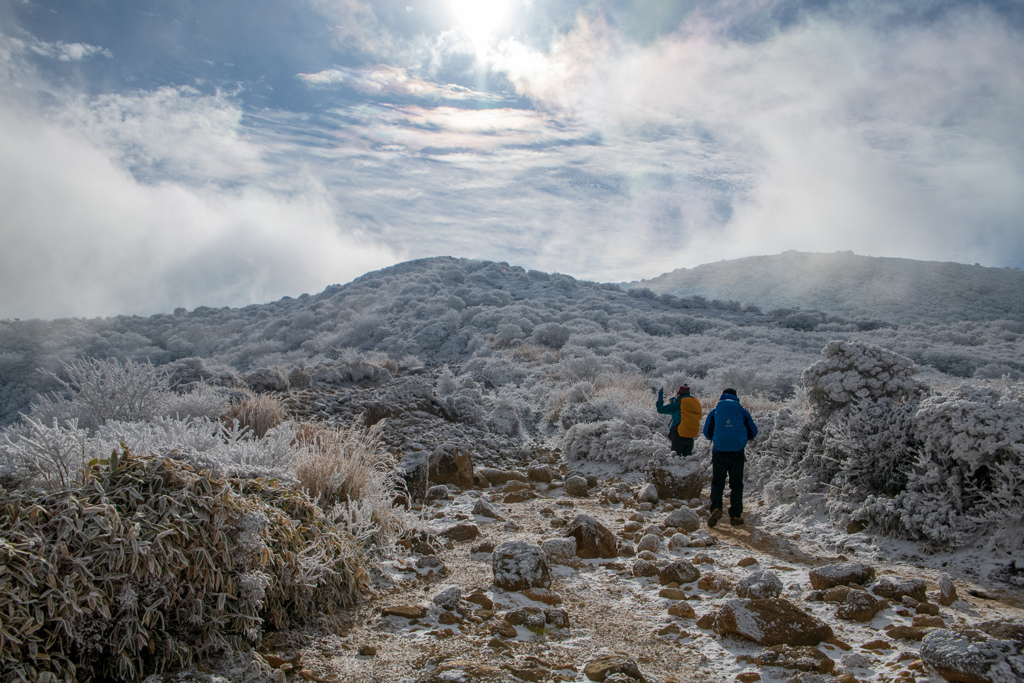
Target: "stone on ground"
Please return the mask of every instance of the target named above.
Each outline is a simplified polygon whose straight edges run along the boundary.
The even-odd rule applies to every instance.
[[[731,633],[739,635],[764,646],[784,644],[794,646],[815,645],[834,636],[831,627],[781,597],[759,600],[732,599],[725,602],[720,609],[704,616],[696,623],[699,627],[711,630],[721,635]]]
[[[775,598],[781,595],[783,588],[782,582],[771,570],[754,571],[736,585],[736,593],[740,598],[757,599]]]
[[[566,527],[564,536],[575,538],[577,546],[577,556],[584,559],[590,559],[599,558],[610,559],[617,556],[617,539],[611,531],[592,516],[584,514],[578,514]]]
[[[843,562],[820,567],[810,570],[809,577],[813,588],[822,590],[845,584],[863,584],[872,580],[875,576],[875,571],[873,567],[864,563]]]
[[[551,584],[550,572],[544,551],[541,547],[522,541],[508,541],[497,545],[492,553],[492,566],[494,578],[494,585],[505,590],[518,591],[530,588],[549,588]]]

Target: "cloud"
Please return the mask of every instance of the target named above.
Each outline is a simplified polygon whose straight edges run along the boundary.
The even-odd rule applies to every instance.
[[[501,102],[503,97],[452,84],[440,84],[410,76],[407,69],[382,65],[362,67],[339,67],[315,73],[297,75],[308,85],[316,87],[341,86],[372,95],[396,95],[422,99],[483,102]]]
[[[673,34],[643,46],[626,42],[604,21],[581,19],[576,28],[545,53],[508,43],[501,64],[517,88],[543,108],[569,116],[600,132],[605,143],[660,158],[673,179],[695,181],[698,187],[725,187],[730,208],[687,223],[687,240],[676,240],[672,257],[689,265],[724,258],[793,249],[816,250],[851,249],[863,253],[1008,264],[1024,260],[1019,218],[1024,208],[1022,155],[1024,140],[1015,122],[1024,105],[1024,40],[992,12],[962,8],[932,22],[879,27],[871,23],[808,17],[759,41],[736,41],[714,23],[696,18]]]
[[[25,66],[8,62],[0,73],[15,73],[21,78],[0,83],[0,92],[18,92],[17,105],[0,104],[0,239],[5,247],[0,253],[0,317],[90,316],[168,311],[178,306],[238,306],[321,289],[402,259],[402,249],[382,245],[367,234],[340,221],[333,202],[317,179],[300,171],[283,178],[264,158],[266,149],[250,141],[239,110],[226,95],[203,96],[187,87],[89,98],[50,87]],[[35,107],[23,93],[31,82],[55,104],[52,108]]]

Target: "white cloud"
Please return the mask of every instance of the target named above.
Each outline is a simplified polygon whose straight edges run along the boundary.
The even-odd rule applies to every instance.
[[[742,43],[726,40],[708,25],[692,24],[685,30],[643,47],[625,43],[603,22],[581,20],[576,29],[544,54],[506,43],[503,67],[521,91],[552,111],[564,112],[602,132],[606,144],[645,151],[663,160],[677,177],[695,176],[735,183],[732,216],[725,222],[693,223],[689,246],[671,253],[678,265],[788,249],[818,250],[853,249],[859,252],[929,259],[978,260],[997,265],[1024,257],[1019,218],[1024,210],[1024,173],[1019,115],[1024,108],[1024,41],[985,11],[962,11],[932,25],[887,30],[828,21],[806,21],[763,42]],[[698,140],[704,154],[678,155],[687,138]]]
[[[238,306],[316,290],[400,260],[401,250],[383,246],[339,221],[333,203],[319,182],[302,172],[282,179],[268,166],[239,123],[240,113],[225,96],[203,97],[192,91],[166,89],[154,92],[89,99],[52,92],[50,97],[63,97],[56,118],[19,98],[20,109],[0,105],[0,268],[0,317],[88,316],[168,311],[177,306]],[[20,87],[33,76],[22,69]]]

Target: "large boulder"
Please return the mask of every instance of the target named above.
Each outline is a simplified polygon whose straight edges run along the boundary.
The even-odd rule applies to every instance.
[[[808,572],[812,587],[817,590],[826,590],[835,586],[854,583],[861,585],[870,581],[875,577],[875,570],[870,564],[845,562],[815,568]]]
[[[685,460],[682,464],[667,464],[663,462],[653,461],[649,464],[646,472],[648,480],[655,486],[660,499],[671,499],[688,500],[699,497],[709,474],[696,459]]]
[[[453,484],[462,488],[471,488],[474,483],[474,473],[472,457],[470,453],[464,451],[454,443],[444,443],[431,453],[428,460],[429,466],[428,478],[432,481],[439,484]]]
[[[584,514],[579,514],[566,526],[564,535],[573,537],[576,541],[578,557],[586,559],[601,558],[609,559],[618,556],[617,539],[611,531],[592,516]]]
[[[496,546],[492,553],[492,566],[495,586],[510,591],[519,591],[531,588],[550,588],[551,578],[549,567],[544,550],[539,546],[522,541],[507,541]]]
[[[773,572],[766,570],[753,572],[738,583],[736,587],[736,593],[740,598],[757,599],[777,598],[781,595],[783,588],[782,582]]]
[[[683,507],[673,511],[665,518],[664,522],[667,527],[672,527],[683,533],[689,534],[698,530],[701,525],[701,520],[697,513],[687,507]]]
[[[920,657],[948,681],[957,681],[963,683],[989,683],[1024,680],[1024,619],[987,622],[973,629],[937,629],[926,635],[921,644]]]
[[[783,644],[792,646],[815,645],[834,636],[830,626],[782,598],[760,599],[733,599],[726,601],[719,610],[707,614],[696,623],[700,627],[722,635],[732,632],[766,647]]]
[[[573,497],[588,497],[589,489],[586,478],[578,475],[568,477],[562,485],[566,495]]]

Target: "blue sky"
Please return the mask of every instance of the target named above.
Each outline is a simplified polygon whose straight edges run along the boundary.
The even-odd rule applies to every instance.
[[[723,259],[789,250],[832,251],[1020,267],[1024,255],[1024,2],[1013,1],[625,0],[404,0],[0,0],[0,317],[85,316],[168,311],[175,307],[242,305],[310,292],[402,260],[437,255],[490,259],[602,281],[632,280]]]

